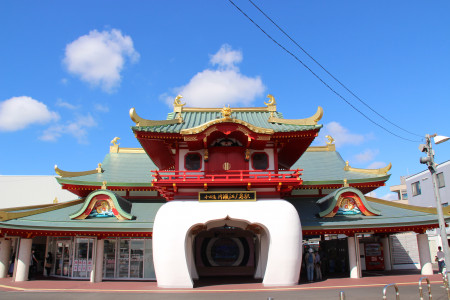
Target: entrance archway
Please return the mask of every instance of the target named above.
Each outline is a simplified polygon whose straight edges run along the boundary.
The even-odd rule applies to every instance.
[[[153,256],[156,276],[159,287],[176,288],[193,287],[193,280],[198,279],[199,275],[197,271],[194,253],[195,236],[203,231],[213,228],[228,226],[254,231],[261,230],[255,252],[256,266],[254,273],[254,278],[262,278],[264,286],[285,285],[294,285],[298,282],[301,263],[301,246],[302,236],[301,226],[298,214],[294,206],[285,200],[277,199],[249,202],[210,202],[206,203],[190,201],[172,201],[165,204],[160,208],[156,216],[153,231]]]

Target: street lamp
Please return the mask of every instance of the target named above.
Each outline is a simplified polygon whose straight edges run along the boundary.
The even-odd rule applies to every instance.
[[[445,223],[441,201],[440,197],[436,171],[437,166],[434,161],[434,150],[432,149],[431,138],[435,138],[434,139],[435,144],[439,144],[444,142],[450,139],[449,137],[443,136],[437,136],[436,134],[430,135],[425,136],[426,140],[426,144],[421,144],[418,149],[422,152],[428,153],[426,157],[420,157],[420,163],[427,164],[429,170],[431,174],[434,192],[436,201],[436,205],[439,223],[440,235],[444,252],[446,268],[447,266],[450,266],[450,251],[448,245],[447,235]]]

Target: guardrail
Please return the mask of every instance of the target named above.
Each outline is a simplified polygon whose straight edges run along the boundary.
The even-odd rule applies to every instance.
[[[429,300],[432,300],[431,285],[429,279],[426,277],[421,277],[419,280],[419,288],[420,300],[424,300],[423,295],[423,291],[422,284],[423,280],[426,280],[428,289]]]
[[[383,289],[383,298],[381,299],[385,300],[387,299],[386,294],[387,288],[390,288],[388,287],[393,286],[395,288],[396,294],[396,300],[399,300],[400,298],[399,290],[397,284],[393,283],[391,284],[386,285]]]
[[[447,272],[442,272],[443,282],[445,288],[447,292],[447,296],[449,300],[450,298],[450,292],[448,279],[449,277],[448,278],[448,273],[450,273],[450,271],[445,271]]]

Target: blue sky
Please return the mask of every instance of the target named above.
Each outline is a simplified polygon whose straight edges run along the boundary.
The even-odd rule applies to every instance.
[[[304,67],[270,40],[226,0],[202,1],[0,1],[0,175],[54,174],[53,166],[57,164],[62,170],[79,171],[94,169],[108,151],[110,141],[117,136],[122,147],[139,147],[130,128],[133,124],[127,112],[134,106],[140,116],[150,119],[165,119],[172,106],[167,101],[181,92],[188,106],[262,106],[268,92],[276,97],[278,110],[287,118],[302,118],[311,116],[320,104],[324,109],[323,130],[315,145],[324,144],[323,135],[330,134],[335,138],[338,150],[351,166],[363,168],[378,168],[392,162],[391,178],[386,185],[398,184],[400,175],[414,174],[425,169],[419,162],[418,142],[405,141],[389,134],[365,119],[329,90]],[[450,83],[450,2],[444,1],[253,1],[330,72],[379,113],[409,131],[423,136],[427,133],[450,135],[449,113]],[[269,22],[246,0],[233,1],[280,43],[300,59],[333,88],[379,124],[399,135],[412,140],[421,139],[388,124],[368,110],[334,81]],[[436,145],[436,161],[440,163],[449,159],[450,142]],[[377,190],[377,196],[386,197],[387,187]]]

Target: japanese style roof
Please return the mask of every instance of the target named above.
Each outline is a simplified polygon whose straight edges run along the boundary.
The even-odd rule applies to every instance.
[[[320,106],[316,113],[309,118],[292,120],[290,119],[284,119],[282,114],[277,111],[275,98],[270,93],[267,97],[270,99],[268,103],[264,102],[267,107],[237,108],[232,108],[228,107],[220,108],[199,108],[183,107],[186,105],[181,103],[182,96],[177,96],[174,101],[174,111],[168,114],[167,119],[155,121],[141,118],[136,112],[133,107],[130,111],[130,117],[137,125],[132,127],[133,131],[153,132],[162,133],[174,133],[189,134],[189,130],[204,125],[206,126],[223,122],[240,123],[250,128],[252,127],[261,133],[272,134],[276,132],[288,132],[318,130],[323,126],[316,123],[322,118],[323,110]]]
[[[45,207],[39,206],[28,208],[25,214],[21,208],[9,209],[8,214],[0,212],[0,227],[4,230],[13,228],[19,230],[55,232],[103,232],[107,234],[111,232],[144,232],[149,233],[152,231],[154,219],[158,210],[165,202],[143,201],[133,203],[130,213],[135,217],[131,220],[119,220],[115,217],[103,218],[70,219],[72,215],[82,210],[84,205],[84,200],[74,200],[63,205],[59,204],[50,205]],[[21,212],[22,217],[14,217],[19,212]]]
[[[435,208],[427,208],[395,203],[394,201],[388,201],[365,196],[371,207],[380,212],[380,216],[348,215],[337,215],[332,218],[322,218],[319,216],[320,212],[320,208],[316,203],[317,199],[314,198],[304,199],[289,200],[296,208],[299,214],[304,234],[333,233],[375,232],[412,231],[423,233],[426,228],[433,228],[438,227],[438,222]],[[444,212],[446,220],[450,218],[450,207],[445,207]]]
[[[321,129],[322,125],[318,124],[304,125],[295,125],[269,122],[271,114],[277,118],[283,119],[282,113],[278,112],[272,112],[256,110],[259,108],[238,108],[233,109],[231,123],[234,120],[240,120],[253,126],[260,128],[268,129],[274,132],[282,132],[305,131]],[[143,126],[132,126],[133,131],[153,132],[164,133],[180,133],[185,130],[197,127],[212,121],[216,121],[221,119],[221,109],[210,108],[212,109],[194,109],[191,111],[184,111],[180,113],[183,121],[182,123],[169,124],[165,125]],[[177,117],[177,113],[172,112],[168,114],[167,120],[175,120]]]
[[[153,178],[151,174],[151,170],[159,170],[143,150],[133,149],[130,151],[126,148],[122,148],[116,153],[108,153],[105,157],[102,163],[102,172],[98,173],[71,177],[56,177],[59,183],[64,184],[94,186],[101,187],[105,181],[108,188],[113,186],[128,187],[151,187],[151,182]],[[302,173],[303,185],[315,185],[342,184],[345,178],[349,184],[354,183],[376,182],[389,180],[390,175],[385,173],[367,172],[360,169],[355,169],[359,171],[346,170],[346,163],[334,148],[328,149],[321,147],[310,147],[297,162],[293,165],[292,169],[303,169]]]
[[[63,184],[88,185],[97,186],[102,186],[103,182],[106,181],[108,186],[142,187],[150,187],[152,178],[151,174],[151,170],[156,170],[158,169],[145,152],[141,149],[133,149],[127,152],[128,148],[119,153],[107,153],[101,165],[104,172],[79,176],[67,177],[57,177],[58,183]]]
[[[0,236],[4,235],[15,236],[38,236],[44,233],[48,235],[83,235],[112,236],[151,236],[154,220],[157,212],[164,203],[152,201],[137,201],[133,203],[131,213],[136,217],[131,220],[119,220],[113,217],[109,218],[90,218],[79,220],[69,218],[72,214],[82,209],[83,200],[76,200],[69,203],[10,209],[6,212],[0,210]],[[320,208],[316,203],[317,199],[293,199],[289,200],[297,210],[299,214],[304,234],[333,233],[342,233],[352,234],[360,232],[372,232],[377,233],[410,231],[423,232],[427,229],[437,227],[436,209],[412,206],[374,198],[366,197],[366,199],[374,209],[380,212],[380,216],[346,215],[337,215],[332,218],[319,218]],[[444,212],[446,219],[450,219],[450,207],[445,207]]]
[[[379,169],[369,170],[351,168],[353,169],[346,168],[347,164],[342,158],[340,154],[336,151],[314,151],[317,149],[322,147],[310,147],[291,168],[294,169],[303,169],[302,175],[303,185],[341,184],[345,178],[350,183],[354,183],[380,181],[387,181],[391,175],[384,172],[378,172]]]

